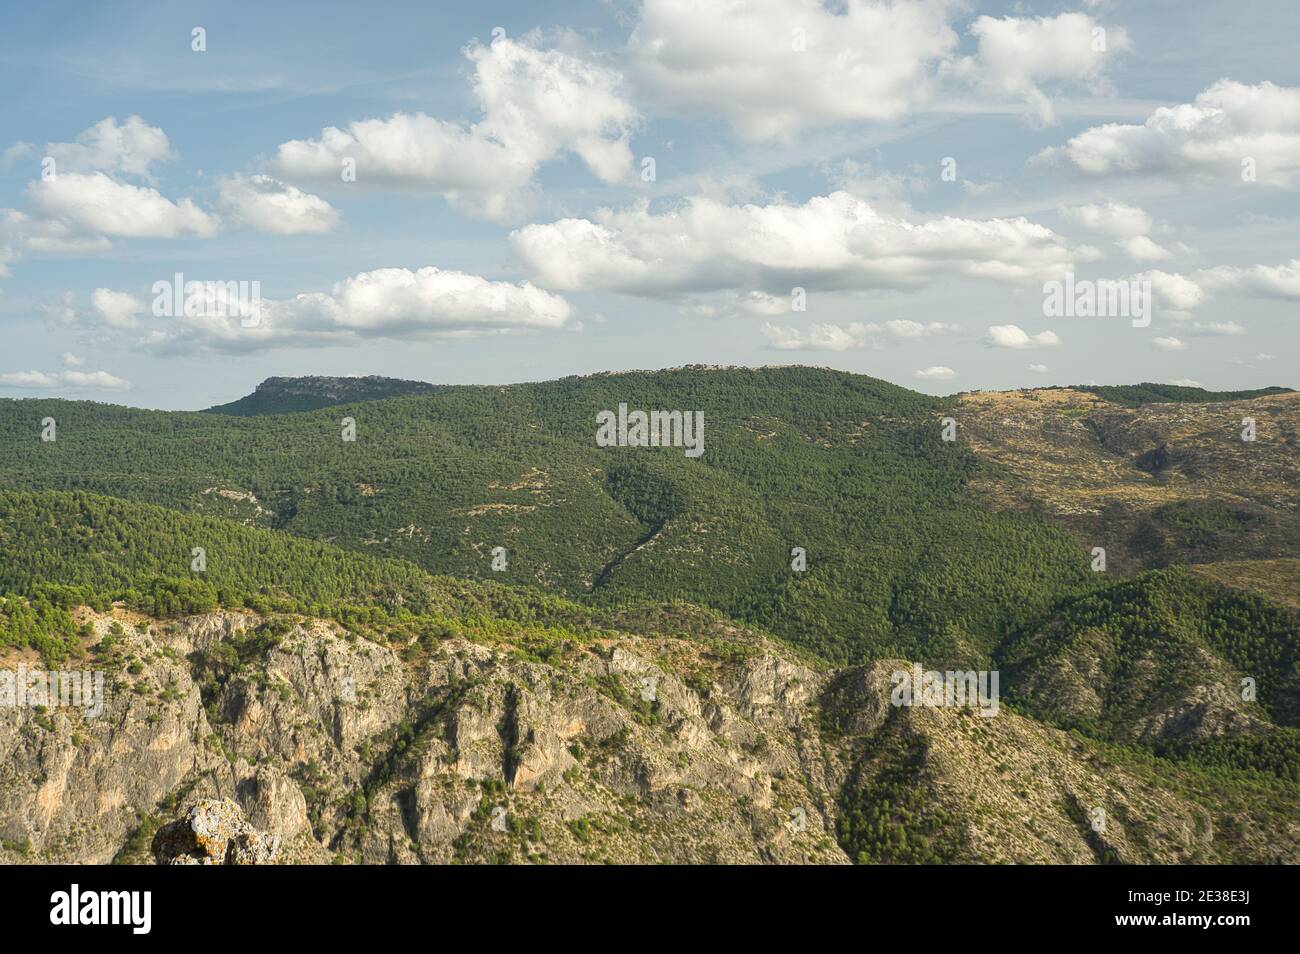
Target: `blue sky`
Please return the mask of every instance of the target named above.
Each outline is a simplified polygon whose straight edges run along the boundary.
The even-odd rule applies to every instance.
[[[0,139],[0,397],[64,396],[169,408],[198,408],[235,398],[271,374],[383,374],[452,383],[491,383],[690,363],[831,365],[934,393],[1068,383],[1195,382],[1211,389],[1295,385],[1300,295],[1300,70],[1293,52],[1300,11],[1293,3],[984,3],[647,0],[643,3],[275,4],[101,3],[9,6],[0,40]],[[1078,280],[1146,280],[1153,290],[1151,319],[1045,317],[1043,283],[1071,272]],[[197,282],[259,282],[264,305],[251,328],[235,313],[196,318],[154,315],[152,286],[178,272]],[[206,50],[192,50],[194,28],[205,30]],[[355,160],[356,181],[343,181],[343,160]]]

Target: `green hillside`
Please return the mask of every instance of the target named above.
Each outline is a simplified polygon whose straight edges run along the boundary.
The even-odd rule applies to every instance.
[[[299,412],[349,403],[379,400],[411,394],[439,391],[439,386],[422,382],[377,376],[341,377],[310,376],[297,378],[271,377],[259,384],[253,393],[232,402],[206,409],[210,413],[243,416]]]
[[[412,563],[353,553],[328,544],[215,518],[79,492],[0,492],[0,593],[9,596],[0,607],[0,647],[33,647],[50,660],[62,659],[72,650],[76,633],[65,610],[76,605],[105,606],[114,599],[149,615],[169,616],[245,606],[262,611],[312,613],[355,625],[393,625],[414,615],[533,624],[584,625],[592,614],[584,607],[535,590],[431,576]],[[193,548],[204,549],[205,569],[193,570]]]
[[[688,369],[622,373],[501,387],[451,387],[437,392],[301,413],[249,417],[146,411],[81,402],[43,401],[0,402],[0,487],[18,490],[81,490],[232,519],[372,555],[401,558],[438,574],[528,585],[599,602],[651,599],[693,601],[765,627],[832,660],[864,659],[894,651],[941,663],[986,660],[1001,637],[1046,608],[1055,597],[1090,584],[1085,553],[1054,526],[1031,514],[992,513],[964,488],[983,465],[963,445],[939,440],[945,402],[864,376],[811,368]],[[624,403],[633,408],[702,411],[705,419],[705,453],[694,460],[677,448],[596,447],[595,417]],[[39,421],[57,420],[57,442],[39,441]],[[356,419],[356,442],[341,440],[344,416]],[[807,570],[791,570],[791,550],[806,549]],[[506,549],[506,568],[493,570],[493,549]]]
[[[1046,618],[1008,640],[998,655],[1009,694],[1036,715],[1103,739],[1138,744],[1162,753],[1190,755],[1211,763],[1275,771],[1300,779],[1300,614],[1243,590],[1231,589],[1185,568],[1150,572],[1062,602]]]
[[[1155,403],[1197,403],[1245,400],[1273,394],[1290,393],[1292,389],[1276,386],[1257,389],[1229,391],[1210,391],[1200,387],[1146,382],[1134,385],[1079,385],[1072,389],[1094,394],[1108,401],[1125,406],[1134,407]]]

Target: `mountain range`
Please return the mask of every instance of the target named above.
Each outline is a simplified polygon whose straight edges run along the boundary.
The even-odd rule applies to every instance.
[[[110,684],[104,717],[0,708],[0,747],[13,769],[0,780],[0,858],[7,860],[144,860],[150,834],[199,796],[233,799],[256,825],[283,834],[293,859],[354,861],[1251,862],[1300,860],[1300,455],[1300,394],[1281,388],[1222,393],[1149,384],[926,396],[870,377],[807,367],[691,367],[502,386],[444,386],[377,378],[271,378],[249,396],[203,412],[163,412],[75,401],[0,400],[0,664],[106,669]],[[969,708],[891,706],[891,675],[915,664],[931,670],[998,671],[1004,705],[994,719]],[[707,449],[597,446],[596,415],[620,408],[702,412]]]

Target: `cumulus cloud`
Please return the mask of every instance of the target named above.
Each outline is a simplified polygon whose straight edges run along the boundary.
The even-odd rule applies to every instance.
[[[1147,236],[1143,235],[1137,235],[1115,243],[1120,247],[1134,260],[1143,262],[1168,260],[1174,257],[1173,253]]]
[[[968,31],[978,40],[977,54],[957,60],[949,67],[953,75],[974,83],[986,91],[1023,100],[1041,122],[1054,122],[1054,109],[1045,88],[1064,84],[1083,85],[1092,90],[1103,89],[1103,69],[1116,54],[1129,50],[1132,45],[1125,30],[1119,27],[1104,27],[1088,14],[1063,13],[1057,16],[1032,18],[979,16]]]
[[[85,372],[73,370],[46,372],[34,371],[0,372],[0,386],[11,388],[34,389],[48,389],[67,388],[79,390],[120,391],[129,390],[132,386],[130,382],[104,371]]]
[[[986,343],[996,347],[1015,349],[1027,349],[1058,345],[1060,341],[1059,337],[1050,330],[1031,335],[1015,324],[988,327],[985,339]]]
[[[832,185],[838,190],[850,193],[882,210],[906,212],[911,211],[911,194],[926,191],[929,181],[915,168],[906,173],[899,173],[877,170],[869,164],[847,159],[825,170]]]
[[[864,349],[869,346],[870,334],[865,325],[858,322],[845,327],[829,323],[813,324],[802,330],[794,327],[776,326],[768,323],[761,330],[773,349],[780,350],[844,351]]]
[[[1258,297],[1285,300],[1300,300],[1300,259],[1293,259],[1286,263],[1272,266],[1259,264],[1245,267],[1233,266],[1221,266],[1200,271],[1198,277],[1204,287],[1214,291],[1225,289],[1239,291]]]
[[[792,309],[788,298],[769,294],[759,290],[752,290],[736,296],[730,311],[731,315],[750,316],[772,316],[785,313]]]
[[[1245,329],[1235,322],[1204,322],[1192,320],[1192,311],[1202,305],[1209,298],[1212,283],[1204,280],[1204,276],[1219,270],[1200,271],[1195,280],[1179,274],[1153,270],[1142,272],[1130,277],[1130,281],[1149,281],[1157,313],[1162,317],[1174,321],[1185,331],[1199,335],[1239,335],[1245,333]],[[1178,347],[1160,343],[1157,338],[1156,346],[1172,350]],[[1175,341],[1179,339],[1169,338],[1165,341]]]
[[[140,116],[132,115],[120,126],[115,117],[105,118],[78,135],[73,143],[46,143],[45,155],[55,160],[56,175],[66,172],[93,172],[118,173],[148,178],[152,164],[172,159],[172,151],[167,137],[162,129],[148,125]]]
[[[892,320],[882,323],[852,323],[846,326],[829,323],[813,324],[804,329],[765,323],[761,330],[770,347],[778,350],[845,351],[882,347],[885,343],[919,339],[960,331],[960,326],[937,322],[921,323],[909,320]]]
[[[724,117],[741,136],[752,140],[790,138],[801,127],[845,120],[887,120],[899,117],[927,99],[935,66],[957,46],[957,37],[946,21],[955,4],[946,0],[917,0],[907,3],[847,0],[838,11],[817,0],[756,0],[746,3],[719,3],[712,0],[643,0],[638,23],[628,41],[629,69],[661,109],[673,113]]]
[[[1071,247],[1052,230],[1022,218],[977,220],[948,217],[915,222],[900,216],[883,214],[861,199],[842,191],[794,205],[778,201],[737,206],[698,196],[663,214],[652,214],[645,203],[620,211],[602,210],[594,220],[572,218],[520,228],[510,235],[512,247],[541,285],[562,290],[610,290],[650,296],[670,296],[693,292],[756,288],[787,295],[792,287],[833,289],[914,288],[933,280],[962,276],[1007,280],[1061,273],[1075,261],[1095,258],[1095,250]]]
[[[1173,258],[1173,253],[1150,238],[1149,234],[1154,224],[1151,216],[1141,208],[1117,202],[1109,201],[1102,203],[1090,204],[1061,209],[1064,218],[1092,231],[1106,235],[1116,240],[1115,244],[1134,260],[1143,262],[1162,261]]]
[[[36,213],[77,233],[105,236],[172,238],[188,235],[212,236],[217,230],[217,220],[201,210],[189,199],[173,202],[154,189],[120,182],[100,172],[87,174],[61,173],[53,178],[33,181],[27,187],[27,203]]]
[[[234,224],[261,232],[280,235],[317,234],[330,231],[340,220],[339,212],[323,199],[267,175],[240,176],[235,175],[218,180],[219,201],[223,211]]]
[[[932,366],[927,368],[913,371],[913,377],[924,380],[947,380],[956,376],[956,372],[951,368],[944,366]]]
[[[1112,123],[1087,129],[1063,145],[1040,152],[1037,161],[1064,165],[1090,176],[1146,175],[1183,179],[1209,178],[1222,182],[1242,182],[1243,160],[1250,160],[1258,182],[1290,187],[1300,184],[1300,88],[1279,86],[1267,81],[1253,86],[1226,79],[1217,82],[1199,94],[1193,103],[1156,109],[1142,125]]]
[[[307,292],[288,299],[245,301],[221,283],[187,283],[183,314],[159,319],[139,341],[143,346],[169,352],[211,350],[237,353],[282,346],[328,346],[368,339],[414,340],[564,329],[573,325],[572,308],[565,299],[526,282],[515,284],[429,266],[421,269],[383,268],[357,274],[334,285],[328,292]]]
[[[1156,337],[1153,341],[1154,346],[1164,351],[1186,350],[1188,346],[1178,338],[1172,337]]]
[[[1111,201],[1103,203],[1082,205],[1063,209],[1061,214],[1068,220],[1089,229],[1119,239],[1129,238],[1149,234],[1153,224],[1151,216],[1141,208]]]
[[[131,294],[112,290],[107,288],[98,288],[92,293],[91,300],[92,308],[95,314],[104,325],[115,328],[134,328],[137,324],[137,317],[145,311],[145,305],[141,300]]]
[[[76,231],[64,222],[36,217],[15,209],[0,209],[0,249],[8,249],[14,259],[21,250],[42,253],[86,253],[106,250],[112,247],[110,241],[102,235],[87,235]]]
[[[631,171],[630,135],[639,114],[622,91],[622,74],[575,50],[539,49],[537,34],[517,41],[501,36],[487,46],[473,42],[464,53],[474,65],[473,92],[484,118],[474,125],[434,118],[422,113],[398,113],[388,118],[354,121],[345,128],[326,127],[318,138],[283,142],[271,164],[286,179],[339,182],[344,160],[354,161],[357,184],[434,191],[468,213],[495,219],[515,217],[525,207],[531,179],[541,164],[568,152],[576,155],[604,182],[622,181]]]
[[[1150,282],[1154,299],[1164,314],[1174,317],[1186,316],[1190,311],[1204,302],[1206,296],[1204,291],[1195,281],[1177,273],[1171,273],[1158,270],[1148,270],[1132,276],[1133,280]]]
[[[10,164],[36,157],[37,153],[36,147],[31,143],[23,141],[18,141],[5,149],[0,155],[0,160],[6,164]]]
[[[1193,333],[1216,335],[1238,335],[1246,332],[1241,325],[1232,321],[1210,322],[1191,322],[1191,313],[1216,294],[1226,293],[1277,300],[1291,301],[1300,300],[1300,258],[1279,265],[1221,266],[1199,270],[1191,276],[1151,269],[1131,276],[1131,280],[1151,282],[1152,294],[1161,315],[1186,325]]]
[[[0,277],[6,274],[5,265],[24,252],[81,254],[111,249],[109,236],[171,238],[187,235],[210,236],[216,232],[218,219],[198,208],[190,199],[171,201],[152,186],[151,165],[173,158],[165,132],[132,115],[121,125],[111,116],[80,133],[72,143],[46,143],[45,154],[54,164],[42,170],[42,177],[27,184],[25,209],[0,209]],[[5,152],[10,157],[36,152],[21,142]],[[151,184],[133,185],[114,176],[134,176]]]
[[[1028,365],[1028,369],[1032,372],[1041,374],[1044,373],[1048,373],[1049,369],[1046,365],[1039,363],[1032,363]]]
[[[955,332],[961,330],[959,325],[940,322],[932,322],[922,323],[906,319],[896,319],[884,322],[882,327],[885,332],[893,338],[902,340],[923,338]]]

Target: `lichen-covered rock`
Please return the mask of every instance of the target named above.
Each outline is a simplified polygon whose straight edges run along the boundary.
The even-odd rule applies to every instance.
[[[182,818],[163,827],[155,835],[151,849],[158,864],[237,865],[263,865],[276,863],[280,850],[280,836],[259,831],[249,824],[239,806],[228,800],[208,799],[193,805]]]

